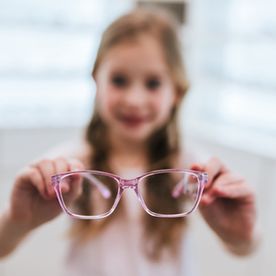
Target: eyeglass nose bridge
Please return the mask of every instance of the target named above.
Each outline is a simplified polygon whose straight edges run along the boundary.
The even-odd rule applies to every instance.
[[[120,179],[120,187],[124,190],[128,188],[135,190],[137,189],[137,187],[138,179],[136,178],[134,179]]]

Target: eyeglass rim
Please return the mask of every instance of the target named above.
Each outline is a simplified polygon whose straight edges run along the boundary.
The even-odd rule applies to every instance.
[[[60,177],[61,177],[77,173],[95,173],[101,175],[109,176],[115,178],[119,180],[133,180],[141,178],[149,175],[161,173],[170,172],[183,172],[192,173],[202,177],[202,178],[206,179],[208,176],[209,175],[205,172],[200,171],[196,170],[185,169],[177,168],[170,168],[168,169],[161,169],[149,171],[142,174],[134,178],[128,179],[123,178],[116,174],[108,172],[97,170],[76,170],[60,173],[56,174],[51,177],[52,178],[52,184],[55,185],[55,183],[53,181],[55,178]]]
[[[144,210],[150,215],[155,217],[164,218],[175,218],[184,217],[191,213],[198,207],[204,188],[208,181],[208,173],[195,170],[174,168],[169,169],[162,169],[149,171],[142,174],[134,178],[126,179],[119,176],[113,173],[103,171],[95,170],[77,170],[56,174],[51,177],[51,182],[53,186],[57,196],[60,205],[63,211],[69,215],[69,216],[74,218],[91,220],[98,219],[102,219],[112,214],[116,208],[120,200],[123,191],[121,185],[122,181],[137,181],[137,183],[142,179],[146,177],[158,174],[178,172],[179,173],[188,173],[197,177],[200,185],[197,194],[194,206],[188,211],[184,213],[178,214],[162,214],[156,213],[150,210],[145,203],[141,194],[138,190],[134,190]],[[71,175],[78,174],[86,173],[95,174],[103,176],[107,176],[113,179],[117,182],[118,187],[118,191],[114,202],[110,210],[102,214],[90,216],[74,214],[67,208],[62,196],[60,188],[60,183],[63,178]]]

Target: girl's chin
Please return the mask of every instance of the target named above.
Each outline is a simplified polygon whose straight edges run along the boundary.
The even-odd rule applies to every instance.
[[[135,128],[130,129],[121,127],[117,129],[118,136],[122,139],[124,140],[128,140],[134,142],[144,142],[150,135],[149,131],[145,129],[141,129]]]

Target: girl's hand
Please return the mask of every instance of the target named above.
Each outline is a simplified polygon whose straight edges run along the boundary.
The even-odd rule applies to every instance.
[[[208,224],[218,235],[232,252],[243,255],[249,253],[253,249],[255,242],[255,224],[256,218],[255,195],[249,186],[243,178],[234,174],[230,171],[216,158],[211,158],[205,165],[195,164],[191,165],[191,169],[208,172],[208,182],[204,191],[203,194],[200,205],[200,210],[204,218]]]
[[[9,219],[15,223],[15,225],[20,225],[20,227],[24,227],[30,230],[48,221],[53,219],[60,214],[62,210],[58,203],[54,189],[51,184],[51,176],[58,173],[79,169],[83,169],[83,165],[80,161],[73,159],[57,158],[52,160],[42,160],[31,165],[24,169],[16,178],[11,197],[10,205],[8,211]],[[66,191],[66,193],[70,194],[70,190]]]

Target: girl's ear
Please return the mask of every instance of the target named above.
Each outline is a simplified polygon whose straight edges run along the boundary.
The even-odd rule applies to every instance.
[[[98,80],[97,74],[98,76],[97,72],[93,72],[92,75],[92,77],[95,83],[97,83],[97,78]]]
[[[181,91],[179,91],[181,90],[176,88],[174,102],[174,106],[177,107],[178,107],[182,100],[183,96]]]

